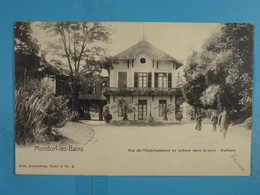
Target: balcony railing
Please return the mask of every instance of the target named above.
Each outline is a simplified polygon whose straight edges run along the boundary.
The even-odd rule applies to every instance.
[[[111,87],[105,87],[107,88],[103,88],[103,95],[108,96],[106,95],[119,96],[165,96],[163,95],[167,96],[180,95],[181,93],[181,89],[179,88],[139,88],[129,87],[125,88]]]
[[[106,100],[105,95],[104,97],[101,93],[97,94],[93,94],[81,93],[79,95],[79,99],[94,100]]]

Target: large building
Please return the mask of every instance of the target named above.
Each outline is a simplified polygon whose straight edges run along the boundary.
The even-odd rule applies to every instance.
[[[128,120],[145,120],[152,116],[161,120],[165,119],[164,113],[168,108],[167,115],[168,120],[175,121],[175,104],[176,96],[178,96],[179,91],[176,85],[176,71],[182,64],[182,63],[154,46],[145,40],[143,40],[115,56],[118,60],[118,62],[110,72],[110,84],[103,94],[109,98],[109,108],[114,121],[121,120],[124,118],[124,113],[128,112],[127,117]],[[123,106],[124,102],[128,105]],[[130,112],[129,107],[132,107]]]

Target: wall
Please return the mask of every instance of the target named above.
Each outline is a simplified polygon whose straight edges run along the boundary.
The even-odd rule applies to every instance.
[[[132,62],[130,59],[129,65],[129,69],[127,60],[119,60],[119,64],[114,64],[114,69],[110,71],[110,87],[118,87],[118,72],[127,72],[127,87],[134,87],[134,72],[152,72],[152,87],[154,87],[154,73],[157,72],[163,72],[172,73],[172,88],[175,88],[177,79],[176,78],[176,71],[172,61],[168,61],[164,60],[165,61],[159,61],[158,68],[157,70],[157,60],[154,60],[154,68],[153,66],[153,62],[152,58],[154,58],[147,53],[143,52],[136,55],[135,58],[134,62],[134,66],[132,68]],[[140,63],[140,59],[141,57],[145,57],[146,59],[146,63],[144,64]]]
[[[128,115],[128,119],[131,120],[138,120],[138,100],[147,100],[147,118],[149,118],[151,111],[151,115],[156,118],[160,120],[163,120],[163,117],[159,117],[159,100],[166,100],[167,104],[167,106],[171,104],[174,108],[175,102],[175,96],[172,97],[172,99],[168,96],[157,96],[153,97],[149,96],[135,96],[133,97],[127,97],[130,101],[132,100],[135,104],[134,109],[135,107],[135,114],[133,113],[129,113]],[[113,117],[112,121],[113,120],[121,120],[124,118],[122,117],[118,117],[118,113],[117,100],[120,98],[118,97],[110,97],[110,101],[109,110]],[[173,112],[168,114],[167,116],[169,121],[175,121],[175,110],[173,110]]]

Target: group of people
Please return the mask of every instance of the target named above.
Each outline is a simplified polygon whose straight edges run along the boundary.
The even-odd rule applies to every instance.
[[[223,134],[223,135],[225,139],[226,135],[230,121],[229,118],[226,107],[225,109],[224,107],[223,112],[222,112],[218,115],[216,111],[213,112],[211,117],[211,121],[213,125],[213,131],[217,131],[217,125],[219,126],[220,130]],[[202,126],[202,116],[201,112],[198,112],[197,115],[196,119],[197,123],[195,127],[196,130],[201,130]]]

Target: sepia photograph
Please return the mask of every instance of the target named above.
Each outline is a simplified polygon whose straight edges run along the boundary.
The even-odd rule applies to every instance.
[[[251,137],[253,93],[254,25],[249,23],[199,23],[143,22],[35,22],[18,21],[14,23],[15,91],[15,144],[16,174],[71,175],[138,175],[169,176],[249,176],[251,160]]]

